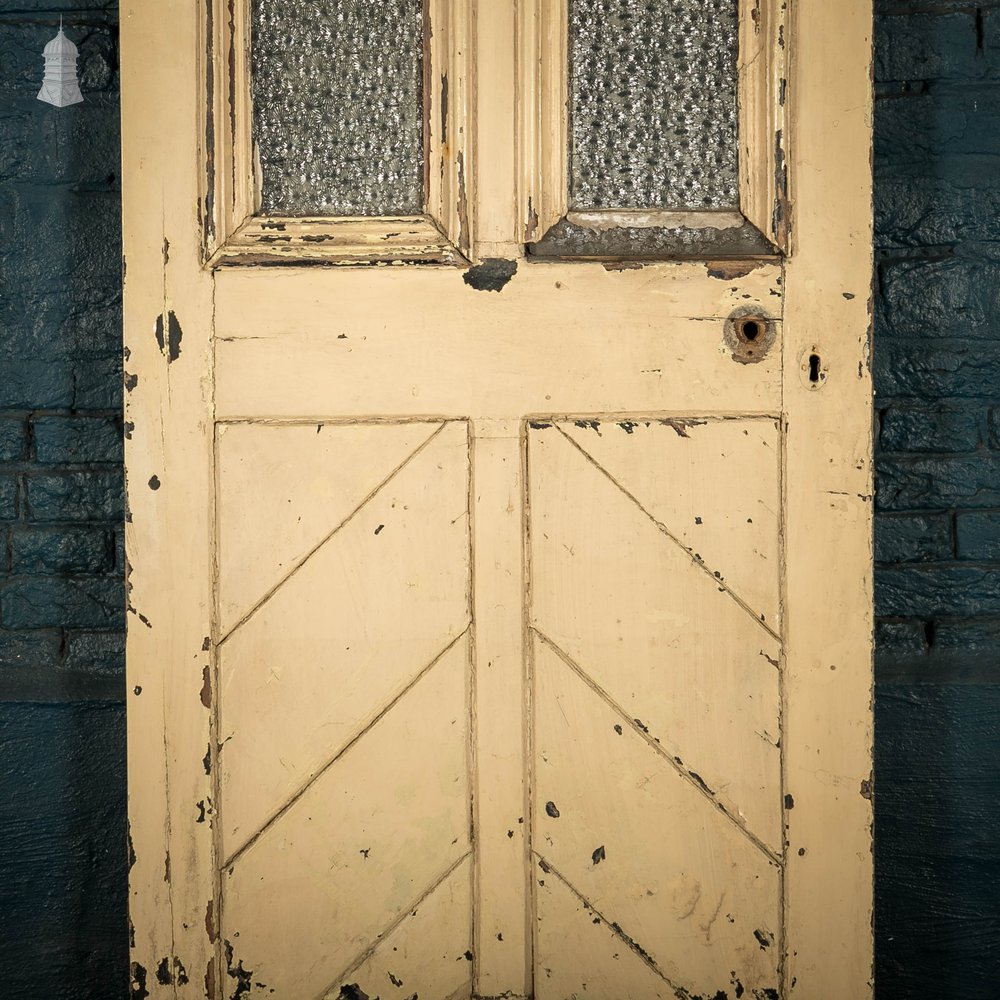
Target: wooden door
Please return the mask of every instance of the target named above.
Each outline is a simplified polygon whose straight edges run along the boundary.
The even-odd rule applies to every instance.
[[[162,0],[122,8],[129,594],[128,638],[132,996],[422,999],[727,997],[844,1000],[871,995],[871,882],[870,7],[868,0],[649,4],[543,0],[323,1],[343,34],[359,30],[356,56],[330,74],[376,74],[388,107],[417,99],[417,165],[356,155],[338,203],[320,183],[321,210],[288,211],[263,146],[295,124],[278,112],[261,125],[271,72],[256,56],[264,13],[286,30],[274,0]],[[600,79],[617,112],[583,91],[620,56],[637,75],[667,64],[696,124],[731,120],[732,136],[710,159],[673,138],[703,194],[680,204],[585,196],[640,159],[659,177],[664,161],[629,130],[659,126]],[[715,107],[703,60],[728,16],[735,26],[730,105]],[[421,199],[404,212],[352,211],[355,195],[390,172]],[[378,40],[408,29],[416,63]],[[653,59],[629,38],[657,23]]]

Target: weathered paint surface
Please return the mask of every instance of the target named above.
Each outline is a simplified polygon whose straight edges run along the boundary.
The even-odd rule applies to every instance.
[[[992,592],[988,577],[957,592],[947,582],[963,560],[991,563],[996,528],[981,488],[954,517],[957,488],[994,482],[989,418],[998,379],[990,312],[974,312],[940,328],[947,340],[919,320],[946,289],[968,302],[987,286],[996,207],[994,101],[998,14],[988,6],[949,5],[918,10],[886,3],[876,25],[876,229],[885,275],[906,275],[905,287],[892,277],[875,298],[888,306],[876,324],[876,383],[885,404],[883,474],[895,483],[898,469],[919,475],[919,509],[878,514],[877,540],[886,569],[906,587],[893,586],[896,613],[879,626],[882,676],[947,680],[993,675],[999,631],[984,598]],[[5,326],[0,433],[5,499],[11,482],[87,482],[88,523],[62,521],[60,491],[41,493],[5,527],[33,539],[8,571],[10,583],[32,583],[32,608],[48,611],[70,640],[61,644],[59,626],[0,623],[4,709],[15,720],[34,714],[37,700],[120,699],[121,627],[94,629],[81,623],[89,604],[66,605],[63,584],[109,572],[104,534],[121,518],[113,423],[120,396],[120,328],[113,309],[120,280],[117,222],[118,106],[114,75],[116,3],[90,2],[81,57],[88,102],[81,115],[44,118],[34,106],[38,48],[57,26],[59,12],[33,7],[6,14],[0,42],[7,68],[0,112],[7,132],[0,187],[13,203],[14,233],[4,267],[8,303],[33,302],[33,322]],[[990,998],[998,960],[991,880],[978,875],[996,854],[996,817],[987,769],[1000,711],[988,687],[921,687],[891,712],[883,708],[900,690],[894,684],[877,699],[876,771],[878,782],[876,916],[879,996],[898,997],[921,986],[944,998]],[[125,852],[72,844],[61,835],[109,836],[101,793],[120,762],[98,775],[85,762],[116,741],[116,727],[88,726],[86,742],[64,739],[76,715],[71,708],[19,733],[19,747],[55,775],[74,774],[74,819],[57,818],[43,856],[16,850],[3,864],[21,901],[0,961],[4,982],[27,997],[58,996],[62,984],[77,998],[118,996],[111,977],[121,975],[122,891],[106,905],[51,911],[51,877],[62,880],[61,899],[73,899],[71,887],[125,878]],[[35,797],[17,815],[25,837],[35,837],[53,784],[34,771]],[[55,462],[27,449],[32,419],[47,441],[74,447]],[[948,613],[926,618],[927,598],[948,589],[962,597]],[[43,948],[45,958],[26,966],[27,947]],[[3,777],[17,788],[28,772],[11,769]],[[909,780],[914,751],[928,755],[912,765],[927,781]],[[59,229],[36,222],[58,208]],[[122,603],[110,587],[101,599],[113,610]],[[126,389],[135,390],[138,375],[127,373]],[[915,310],[898,313],[896,303],[913,302]],[[82,965],[73,949],[88,941]],[[36,237],[41,228],[52,237],[43,246]],[[981,148],[966,156],[971,135]],[[961,549],[950,530],[957,519]],[[942,244],[957,253],[941,260]]]
[[[870,467],[867,297],[844,298],[842,286],[863,287],[870,263],[868,22],[864,5],[799,13],[788,88],[778,80],[787,35],[776,3],[743,28],[764,39],[745,91],[770,122],[792,108],[801,124],[791,145],[747,125],[746,212],[780,244],[793,232],[789,259],[605,264],[524,258],[524,221],[553,213],[528,156],[533,82],[523,79],[516,4],[430,8],[439,53],[431,100],[443,139],[429,166],[456,180],[402,238],[385,223],[247,220],[239,210],[251,195],[238,70],[212,57],[207,108],[197,60],[206,40],[196,10],[168,1],[133,11],[126,28],[126,332],[138,383],[129,397],[131,603],[148,626],[130,632],[134,991],[158,995],[377,996],[382,975],[393,990],[424,982],[432,996],[559,999],[606,978],[625,953],[620,995],[866,996],[870,977],[870,717]],[[214,4],[208,51],[243,36],[242,11]],[[152,91],[175,95],[156,125],[137,112]],[[211,233],[178,207],[211,201]],[[841,88],[826,86],[834,37]],[[209,165],[199,158],[198,136],[208,134]],[[149,58],[171,37],[171,59]]]

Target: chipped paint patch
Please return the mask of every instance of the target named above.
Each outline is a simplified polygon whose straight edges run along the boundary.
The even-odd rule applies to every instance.
[[[487,258],[481,263],[468,269],[463,275],[464,282],[472,288],[479,291],[496,292],[501,292],[514,276],[518,269],[517,261],[500,258]]]
[[[181,353],[181,344],[183,333],[175,313],[171,310],[164,317],[163,313],[157,317],[155,325],[155,338],[160,352],[166,356],[169,364],[176,361]]]
[[[745,277],[761,266],[762,262],[751,262],[706,262],[705,266],[709,277],[727,281]]]

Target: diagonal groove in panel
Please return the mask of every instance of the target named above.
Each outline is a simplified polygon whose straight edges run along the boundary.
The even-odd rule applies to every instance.
[[[379,931],[373,943],[347,965],[344,970],[331,980],[329,985],[318,994],[316,1000],[326,1000],[335,988],[354,973],[384,945],[391,934],[400,927],[409,915],[419,907],[447,882],[472,854],[470,850],[453,862],[416,897],[410,904],[399,911],[388,924]]]
[[[533,624],[531,630],[545,646],[549,649],[599,697],[664,760],[699,793],[711,802],[722,815],[764,856],[780,868],[782,864],[781,856],[773,850],[749,828],[745,821],[728,810],[718,799],[715,794],[695,772],[684,767],[635,719],[631,716],[563,650]]]
[[[219,640],[218,646],[222,646],[263,607],[269,602],[288,580],[296,574],[329,542],[363,510],[393,479],[430,445],[448,424],[442,422],[420,445],[397,465],[363,498],[357,506],[290,568],[286,574],[259,599]]]
[[[670,979],[659,967],[650,955],[617,923],[607,918],[557,869],[546,859],[536,852],[532,852],[537,859],[540,866],[545,873],[555,875],[567,890],[572,893],[585,908],[591,912],[621,940],[652,971],[672,989],[679,1000],[693,1000],[691,993]]]
[[[221,871],[236,864],[239,860],[268,830],[272,828],[313,785],[387,715],[455,646],[469,634],[469,625],[448,644],[410,680],[402,690],[363,724],[342,748],[312,774],[268,819],[262,826],[258,829],[219,866]]]
[[[652,514],[633,493],[624,486],[575,440],[557,425],[553,425],[562,437],[633,504],[655,527],[687,556],[691,565],[704,573],[719,590],[724,592],[762,629],[780,644],[781,638],[758,614],[745,600],[720,578],[680,540],[678,536]]]

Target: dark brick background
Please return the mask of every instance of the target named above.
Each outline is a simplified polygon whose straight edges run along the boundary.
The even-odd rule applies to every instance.
[[[1000,380],[1000,1],[976,5],[952,0],[877,0],[876,227],[877,231],[876,374],[879,432],[877,517],[876,966],[878,999],[997,1000],[1000,990]],[[99,0],[15,0],[0,11],[0,525],[5,547],[0,593],[0,988],[5,998],[100,1000],[126,997],[125,787],[122,652],[123,607],[117,5]],[[42,50],[62,14],[78,46],[85,104],[59,111],[37,102]]]

